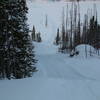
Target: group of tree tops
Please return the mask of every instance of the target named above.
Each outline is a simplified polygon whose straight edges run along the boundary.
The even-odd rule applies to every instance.
[[[36,33],[35,27],[33,25],[33,29],[31,34],[32,40],[32,41],[41,42],[42,42],[41,35],[41,33],[40,32]]]
[[[32,76],[33,72],[36,71],[36,67],[33,65],[37,62],[36,61],[34,57],[35,56],[34,53],[33,49],[34,47],[31,41],[30,40],[32,39],[30,39],[28,26],[26,22],[27,20],[26,14],[28,9],[26,4],[26,0],[0,0],[0,78],[3,79],[7,78],[9,79],[13,78],[14,79],[18,79]]]
[[[73,2],[71,8],[68,12],[68,4],[67,7],[66,14],[66,18],[63,17],[65,17],[64,13],[64,9],[63,8],[62,19],[62,25],[61,32],[60,32],[58,27],[57,31],[57,35],[55,40],[55,44],[58,45],[60,45],[59,50],[61,52],[67,52],[71,55],[70,56],[74,55],[70,52],[74,51],[74,54],[79,54],[79,50],[78,52],[76,49],[77,46],[82,44],[89,45],[95,48],[96,51],[99,56],[100,44],[100,24],[98,22],[96,6],[94,3],[94,6],[93,11],[90,9],[88,9],[87,14],[84,15],[84,19],[82,23],[81,20],[81,19],[79,3],[78,4],[74,3]],[[65,21],[64,19],[66,19],[66,21]],[[64,23],[66,22],[66,24]]]

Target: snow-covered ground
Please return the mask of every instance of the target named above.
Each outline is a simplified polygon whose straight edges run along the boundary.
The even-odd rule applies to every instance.
[[[31,78],[19,80],[10,80],[12,81],[5,80],[1,80],[0,83],[0,96],[1,100],[68,100],[99,100],[100,98],[100,59],[96,58],[91,58],[87,59],[81,58],[69,58],[68,55],[62,54],[57,52],[57,48],[54,46],[49,45],[46,43],[40,43],[42,44],[35,43],[36,48],[35,48],[38,61],[37,65],[38,69],[38,72],[34,73],[33,77]]]
[[[62,7],[67,5],[63,2],[59,3],[40,3],[28,2],[29,10],[29,15],[28,13],[30,29],[32,29],[33,23],[36,27],[37,31],[40,31],[42,35],[43,42],[41,43],[34,43],[35,47],[36,55],[37,60],[38,58],[38,62],[36,65],[38,69],[38,71],[34,73],[33,77],[32,78],[17,80],[10,80],[12,81],[6,80],[1,80],[0,83],[0,100],[100,100],[100,58],[94,57],[88,57],[86,60],[84,57],[78,56],[73,58],[69,58],[69,55],[59,53],[57,47],[53,45],[54,35],[56,35],[56,28],[60,26],[61,24],[61,17]],[[82,3],[81,9],[85,9],[89,7],[91,8],[93,3],[85,2],[86,3]],[[44,19],[45,14],[47,14],[49,20],[47,29],[44,24],[45,17]],[[100,6],[99,8],[100,3],[98,2],[97,1],[98,10],[99,12]],[[83,6],[87,5],[85,8]]]

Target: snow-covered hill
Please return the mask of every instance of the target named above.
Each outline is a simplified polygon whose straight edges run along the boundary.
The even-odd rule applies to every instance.
[[[47,3],[28,2],[29,11],[28,18],[29,18],[28,23],[29,23],[30,31],[32,28],[34,24],[38,33],[40,31],[42,35],[43,41],[42,43],[34,43],[35,47],[36,57],[38,59],[38,63],[36,64],[38,71],[34,74],[32,78],[17,80],[10,80],[12,81],[5,80],[1,80],[0,83],[0,100],[100,100],[100,58],[95,57],[91,58],[90,57],[86,59],[80,55],[79,56],[79,57],[70,58],[69,55],[59,53],[57,47],[53,45],[54,36],[56,35],[56,29],[61,26],[62,7],[66,7],[66,3],[63,2]],[[85,11],[88,7],[92,8],[94,2],[82,2],[81,5],[81,15],[84,15]],[[45,15],[48,15],[48,25],[46,28],[45,25]],[[99,13],[100,6],[99,8],[100,2],[95,3],[97,4],[97,9]],[[84,48],[85,47],[81,46],[77,48],[83,50]]]

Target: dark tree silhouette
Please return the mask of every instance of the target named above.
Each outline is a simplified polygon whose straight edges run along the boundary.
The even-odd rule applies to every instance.
[[[35,70],[36,68],[34,66],[35,62],[33,48],[30,37],[28,33],[29,32],[28,25],[26,23],[27,19],[26,14],[28,9],[26,5],[26,0],[7,0],[9,1],[4,0],[0,2],[0,13],[1,11],[0,18],[0,27],[3,27],[1,28],[0,29],[0,38],[2,38],[2,40],[0,40],[0,46],[1,46],[0,50],[0,54],[3,54],[0,57],[0,77],[4,78],[8,78],[9,79],[14,78],[18,79],[19,78],[23,78],[32,76],[32,74]]]

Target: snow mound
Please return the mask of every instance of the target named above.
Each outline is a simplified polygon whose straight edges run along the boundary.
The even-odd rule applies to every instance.
[[[78,45],[76,48],[77,51],[79,51],[79,55],[77,56],[84,58],[89,57],[93,55],[95,51],[95,48],[93,46],[82,44],[83,45]]]

